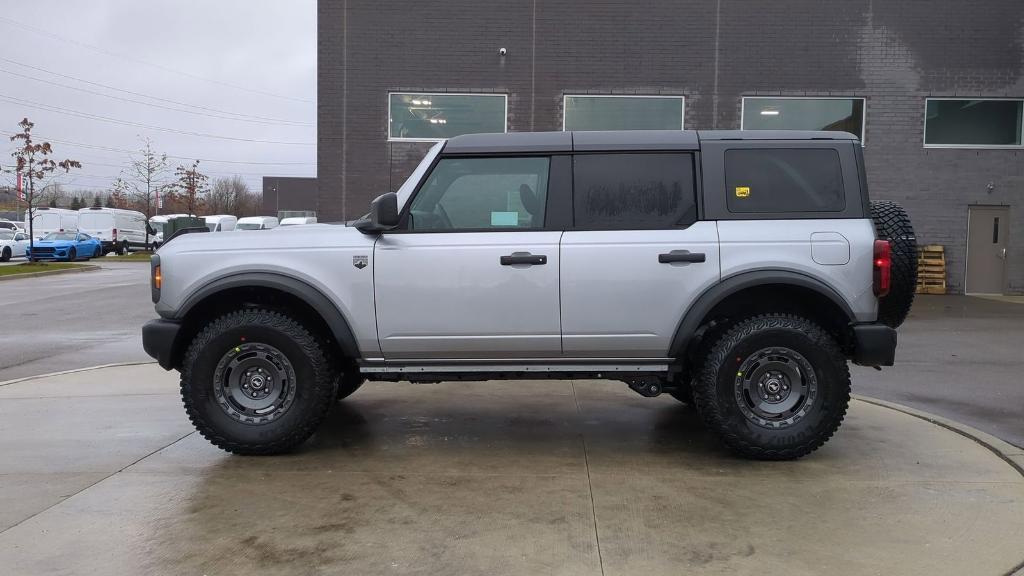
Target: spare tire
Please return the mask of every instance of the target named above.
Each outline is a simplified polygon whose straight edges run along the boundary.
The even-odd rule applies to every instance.
[[[879,299],[878,321],[895,328],[901,325],[909,313],[914,299],[917,281],[918,254],[916,240],[910,218],[900,204],[890,201],[877,201],[870,204],[872,218],[878,239],[890,241],[891,247],[891,281],[889,294]]]

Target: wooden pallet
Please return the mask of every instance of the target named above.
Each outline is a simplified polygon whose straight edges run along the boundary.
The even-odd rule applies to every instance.
[[[947,289],[946,284],[946,269],[944,253],[944,247],[940,245],[927,245],[919,248],[917,293],[926,294],[945,294]]]

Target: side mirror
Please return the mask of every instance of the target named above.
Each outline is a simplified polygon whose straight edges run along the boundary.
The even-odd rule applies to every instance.
[[[357,229],[364,233],[377,233],[388,230],[394,229],[399,223],[399,216],[397,194],[393,192],[389,192],[379,196],[372,201],[369,213],[366,218],[357,221],[354,225]]]

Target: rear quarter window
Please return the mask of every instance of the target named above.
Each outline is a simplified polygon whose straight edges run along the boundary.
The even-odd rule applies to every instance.
[[[756,149],[734,149],[725,151],[726,198],[728,211],[734,213],[788,213],[811,212],[842,212],[846,206],[840,158],[838,152],[832,149],[799,149],[760,148]]]

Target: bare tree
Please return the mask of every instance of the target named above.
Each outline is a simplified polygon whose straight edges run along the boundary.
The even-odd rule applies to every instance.
[[[52,175],[58,169],[68,172],[73,168],[81,168],[81,163],[75,160],[67,159],[58,162],[48,158],[53,151],[49,142],[35,143],[32,137],[32,130],[35,124],[25,118],[18,124],[22,131],[10,137],[11,142],[17,142],[18,146],[12,155],[16,162],[16,172],[24,175],[27,179],[27,186],[25,193],[28,209],[29,231],[29,254],[32,254],[34,247],[34,236],[35,188],[37,183],[41,184]]]
[[[128,203],[128,198],[131,188],[127,181],[120,175],[112,184],[111,192],[108,198],[108,207],[123,209],[127,207]]]
[[[240,176],[236,175],[231,177],[218,178],[214,181],[213,186],[206,198],[206,207],[212,213],[219,213],[239,215],[249,207],[251,193],[248,186]]]
[[[132,184],[132,196],[137,206],[141,208],[148,218],[159,212],[159,207],[156,201],[156,196],[165,185],[166,172],[168,165],[166,154],[159,154],[153,150],[150,138],[144,138],[144,145],[139,151],[139,155],[131,158],[129,167]],[[146,245],[150,244],[147,229],[146,240]]]
[[[187,213],[191,216],[195,216],[197,209],[208,191],[208,177],[197,170],[199,166],[199,161],[195,160],[190,166],[183,165],[179,165],[176,170],[177,182],[173,185],[181,193]]]
[[[44,205],[52,207],[56,207],[64,201],[66,197],[63,187],[60,183],[53,182],[44,186],[38,191],[36,195],[38,199],[38,205]]]

